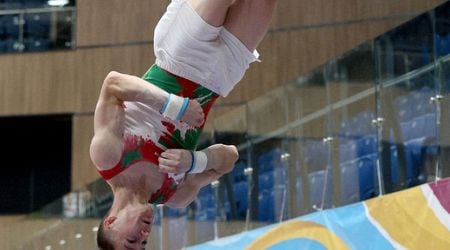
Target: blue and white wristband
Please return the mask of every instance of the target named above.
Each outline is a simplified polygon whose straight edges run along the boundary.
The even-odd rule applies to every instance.
[[[183,116],[188,106],[189,102],[189,98],[184,98],[173,94],[169,94],[169,95],[162,107],[160,111],[163,116],[173,120],[180,121]]]
[[[208,158],[206,152],[202,151],[189,151],[191,152],[192,160],[191,166],[189,170],[185,173],[188,174],[189,174],[203,173],[207,166]]]

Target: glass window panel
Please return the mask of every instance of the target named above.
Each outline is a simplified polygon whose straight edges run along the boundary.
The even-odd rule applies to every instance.
[[[331,206],[331,180],[329,166],[329,150],[327,145],[323,143],[323,139],[328,137],[328,102],[326,84],[322,67],[305,76],[300,76],[294,81],[285,86],[288,106],[288,130],[287,134],[289,139],[286,145],[286,151],[289,156],[288,162],[290,166],[288,171],[290,176],[295,174],[295,177],[289,178],[289,182],[288,186],[289,194],[288,206],[292,209],[288,213],[292,215],[298,214],[302,214]]]
[[[374,68],[374,60],[372,47],[371,43],[366,43],[354,49],[340,57],[331,61],[326,65],[325,76],[329,89],[330,101],[332,104],[343,100],[348,101],[349,97],[355,96],[366,90],[373,90],[375,85],[374,81],[375,77]]]
[[[308,211],[314,211],[318,209],[331,207],[332,198],[330,162],[330,153],[328,145],[324,141],[327,131],[326,123],[327,117],[325,116],[322,116],[308,121],[293,128],[297,130],[299,134],[303,135],[302,139],[299,143],[299,149],[303,157],[300,158],[298,163],[301,167],[301,180],[301,184],[303,191],[304,199],[303,197],[304,205]]]
[[[308,170],[305,164],[304,145],[304,139],[305,135],[301,125],[293,128],[288,131],[288,147],[287,145],[288,167],[287,172],[289,180],[289,213],[291,218],[310,212],[309,197],[309,193],[305,193],[305,190],[309,190],[308,179]]]
[[[287,121],[287,105],[285,88],[280,87],[260,97],[253,100],[248,103],[248,114],[247,119],[248,127],[248,131],[251,136],[269,136],[273,133],[280,133],[275,130],[282,128],[286,125]]]
[[[303,123],[315,117],[324,115],[327,104],[326,82],[325,81],[322,68],[320,68],[305,76],[300,76],[294,81],[289,83],[285,88],[285,97],[288,104],[288,120],[292,126]]]
[[[30,52],[45,51],[55,49],[67,49],[74,48],[74,44],[75,8],[68,5],[65,7],[52,8],[48,6],[42,6],[39,2],[37,6],[26,5],[27,9],[18,8],[10,10],[0,11],[0,52]],[[68,3],[73,6],[73,0]]]
[[[4,52],[20,52],[24,50],[24,46],[21,39],[21,33],[23,20],[20,15],[15,14],[13,15],[6,15],[0,16],[1,25],[0,28],[0,33],[2,33],[0,37],[0,50]]]
[[[254,184],[255,184],[252,195],[252,205],[256,205],[254,211],[255,215],[254,219],[267,224],[273,223],[287,218],[287,210],[288,186],[287,171],[288,163],[286,155],[287,151],[285,143],[286,137],[284,133],[273,138],[254,144],[252,148],[253,174]]]
[[[436,116],[436,109],[434,104],[430,101],[436,94],[436,79],[433,64],[430,64],[418,69],[414,72],[400,77],[395,81],[388,84],[381,83],[380,100],[381,114],[384,119],[382,143],[383,145],[382,158],[384,181],[388,192],[417,185],[426,181],[429,170],[427,170],[427,157],[433,154],[432,148],[436,146],[437,137]]]
[[[214,130],[215,136],[215,140],[222,143],[229,144],[238,145],[247,143],[248,126],[247,113],[247,105],[242,105],[235,108],[230,111],[226,112],[219,112],[221,115],[215,118],[212,125]]]
[[[375,105],[374,63],[371,44],[368,43],[360,46],[327,64],[325,77],[328,83],[330,99],[329,136],[333,139],[331,146],[331,165],[334,188],[334,201],[338,204],[347,204],[373,197],[378,193],[376,178],[378,153],[377,148],[377,129],[372,122],[376,118]]]
[[[431,169],[431,174],[436,174],[441,177],[446,177],[450,176],[450,57],[447,56],[439,61],[440,69],[440,83],[442,86],[442,94],[443,98],[440,104],[440,108],[439,112],[440,116],[439,135],[439,142],[440,148],[439,165],[434,167],[435,169]],[[428,163],[433,165],[433,162]],[[440,167],[437,170],[436,167]]]

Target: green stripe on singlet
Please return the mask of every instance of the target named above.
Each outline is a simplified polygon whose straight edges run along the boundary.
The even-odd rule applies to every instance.
[[[142,79],[143,79],[168,92],[174,94],[180,93],[182,90],[182,86],[177,82],[176,77],[170,74],[169,74],[158,66],[154,65],[143,75]]]
[[[141,77],[148,82],[170,93],[174,94],[178,94],[183,91],[183,86],[178,82],[176,77],[167,72],[156,65],[154,65]],[[186,149],[191,150],[195,150],[200,136],[202,131],[201,127],[187,131],[183,139],[179,130],[174,131],[171,137],[171,143],[177,145],[177,147]],[[210,101],[215,97],[219,96],[207,88],[199,85],[194,91],[192,98],[197,98],[202,106]],[[173,145],[169,145],[163,141],[158,142],[168,148],[173,147]]]

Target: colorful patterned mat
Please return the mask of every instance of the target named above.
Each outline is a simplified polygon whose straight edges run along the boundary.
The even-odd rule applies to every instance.
[[[339,208],[327,210],[310,214],[277,224],[245,232],[188,248],[190,250],[240,249],[257,250],[265,249],[274,250],[303,249],[307,250],[340,249],[383,249],[450,250],[450,177],[439,181],[426,184],[395,193]]]

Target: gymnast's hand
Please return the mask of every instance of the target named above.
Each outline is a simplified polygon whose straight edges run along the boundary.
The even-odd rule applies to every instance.
[[[178,174],[187,172],[190,168],[192,163],[192,158],[191,154],[188,150],[180,149],[168,149],[161,153],[158,159],[159,163],[158,166],[160,172],[165,173],[169,173]]]
[[[189,102],[188,106],[184,114],[181,118],[181,121],[185,122],[191,126],[194,127],[200,127],[204,122],[204,115],[203,110],[201,106],[197,100],[190,99]]]

